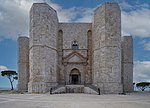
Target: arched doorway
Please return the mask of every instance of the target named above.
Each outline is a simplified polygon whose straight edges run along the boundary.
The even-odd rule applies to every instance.
[[[71,70],[70,75],[70,84],[80,84],[81,80],[81,76],[79,70],[75,68]]]

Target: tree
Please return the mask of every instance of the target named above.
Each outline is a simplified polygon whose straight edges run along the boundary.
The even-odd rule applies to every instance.
[[[141,83],[137,83],[136,86],[139,90],[144,91],[145,89],[150,87],[150,82],[139,82]]]
[[[11,90],[14,90],[13,84],[14,80],[17,80],[18,78],[16,71],[8,70],[4,70],[6,71],[1,71],[1,76],[6,76],[8,78],[11,85]]]

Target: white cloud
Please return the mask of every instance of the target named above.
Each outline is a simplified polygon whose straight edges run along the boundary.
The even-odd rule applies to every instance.
[[[122,2],[119,4],[122,9],[132,9],[134,7],[126,2]]]
[[[121,35],[124,36],[131,36],[131,34],[122,30],[121,31]]]
[[[140,42],[139,41],[139,46],[141,46],[141,48],[142,48],[146,51],[150,51],[150,43],[149,38],[142,38]]]
[[[5,38],[16,39],[20,34],[23,35],[28,35],[28,12],[32,2],[28,0],[4,0],[6,1],[2,1],[4,2],[0,4],[0,14],[1,12],[0,17],[0,38]]]
[[[0,65],[0,72],[6,70],[7,70],[9,69],[5,66]]]
[[[78,21],[76,22],[92,22],[92,18],[93,10],[95,9],[87,8],[82,8],[80,9],[79,10],[79,14],[82,16],[76,20]]]
[[[135,61],[134,64],[133,72],[134,76],[134,82],[140,82],[149,81],[150,83],[150,61]]]
[[[77,7],[71,7],[73,8],[65,9],[61,9],[57,10],[58,14],[59,21],[62,22],[91,22],[92,12],[93,9],[89,8]]]
[[[0,4],[0,40],[2,40],[4,38],[16,39],[18,36],[19,35],[23,35],[27,36],[29,35],[28,31],[29,27],[29,10],[33,2],[44,2],[44,0],[5,0],[4,2]],[[148,4],[144,4],[136,5],[133,6],[129,4],[126,2],[121,2],[120,5],[122,9],[122,35],[130,35],[142,37],[150,37],[150,31],[149,33],[150,27],[150,20],[149,22],[150,16],[150,9],[146,8],[148,7]],[[47,3],[57,11],[59,20],[61,22],[91,22],[92,18],[92,14],[94,9],[81,7],[73,7],[68,9],[64,9],[63,7],[58,4],[54,3],[49,0],[45,0]],[[128,11],[125,10],[128,9]]]
[[[150,51],[150,42],[145,42],[143,43],[144,47],[144,50]]]
[[[136,10],[138,8],[149,8],[149,4],[145,3],[141,4],[142,3],[135,2],[134,5],[132,5],[127,2],[123,1],[124,2],[120,2],[119,4],[121,8],[121,9],[126,10]]]
[[[29,11],[31,7],[32,4],[36,2],[42,2],[47,1],[48,4],[57,11],[59,20],[61,22],[68,22],[77,21],[81,22],[82,21],[86,22],[90,21],[91,17],[92,9],[88,8],[77,7],[73,7],[68,9],[65,9],[58,4],[52,2],[48,0],[6,0],[1,3],[0,6],[0,40],[2,40],[4,38],[14,39],[16,40],[19,35],[27,36],[29,35],[28,31],[29,23]],[[79,19],[76,18],[80,17],[79,18]]]
[[[59,21],[62,22],[71,22],[72,21],[77,17],[78,11],[77,12],[75,7],[72,8],[68,9],[63,9],[61,8],[57,10],[58,16]]]
[[[150,27],[150,9],[146,7],[148,6],[145,4],[138,5],[132,6],[126,3],[123,4],[125,5],[121,5],[123,10],[122,11],[122,26],[123,32],[124,32],[131,35],[135,36],[144,37],[150,37],[150,31],[149,33]],[[125,10],[125,8],[127,9],[129,10]]]

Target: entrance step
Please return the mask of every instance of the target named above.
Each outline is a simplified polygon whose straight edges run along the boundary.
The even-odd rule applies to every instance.
[[[67,85],[65,86],[66,90],[66,93],[84,93],[84,85]]]
[[[65,87],[63,86],[59,86],[61,87],[57,87],[57,89],[52,89],[52,94],[59,94],[66,93]]]
[[[84,86],[86,85],[62,85],[57,87],[55,89],[53,88],[52,90],[52,94],[56,94],[69,93],[81,93],[94,94],[98,94],[98,92],[96,88],[97,87],[95,87],[91,85],[86,86],[88,85]]]
[[[91,94],[99,94],[98,88],[93,85],[85,85],[84,89],[84,93]]]

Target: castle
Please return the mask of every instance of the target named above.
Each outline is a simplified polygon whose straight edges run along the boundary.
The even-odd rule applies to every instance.
[[[30,22],[29,37],[18,37],[18,71],[19,73],[18,90],[22,92],[28,91],[30,93],[44,93],[48,92],[51,88],[54,93],[68,92],[83,93],[96,93],[96,89],[99,88],[101,93],[106,94],[111,93],[115,93],[132,92],[133,90],[133,40],[131,36],[127,36],[121,37],[121,12],[119,7],[117,3],[106,3],[99,7],[94,10],[93,15],[93,21],[90,23],[63,23],[58,21],[57,12],[51,7],[46,3],[34,3],[30,11]]]

